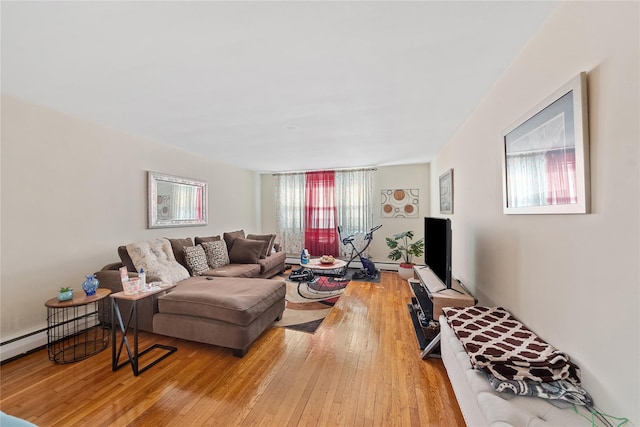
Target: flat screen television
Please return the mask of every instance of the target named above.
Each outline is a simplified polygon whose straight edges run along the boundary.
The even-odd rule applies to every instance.
[[[443,284],[446,289],[451,289],[452,285],[451,270],[452,237],[451,220],[446,218],[425,217],[425,263],[429,269],[433,271]]]

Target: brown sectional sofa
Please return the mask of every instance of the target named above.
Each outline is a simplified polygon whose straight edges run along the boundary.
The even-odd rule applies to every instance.
[[[274,242],[275,235],[246,235],[240,230],[219,236],[189,238],[179,239],[168,239],[176,262],[187,270],[191,276],[177,282],[177,286],[166,294],[138,300],[138,328],[152,332],[232,348],[236,356],[243,356],[252,342],[280,316],[284,310],[286,287],[283,280],[266,280],[284,271],[286,255]],[[119,268],[126,265],[130,278],[139,275],[127,246],[119,246],[118,253],[122,262],[107,265],[95,274],[102,287],[117,292],[122,291]],[[224,246],[229,256],[227,264],[210,268],[194,265],[192,254],[207,242],[222,242],[226,244],[217,243],[218,248]],[[124,316],[130,311],[131,303],[122,299],[118,304]],[[111,324],[110,311],[101,313],[101,321]],[[147,283],[162,281],[147,273]]]

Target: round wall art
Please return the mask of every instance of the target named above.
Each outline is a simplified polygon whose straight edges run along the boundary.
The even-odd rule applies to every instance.
[[[386,190],[381,190],[381,216],[384,218],[414,218],[418,217],[419,197],[419,189],[388,189]]]

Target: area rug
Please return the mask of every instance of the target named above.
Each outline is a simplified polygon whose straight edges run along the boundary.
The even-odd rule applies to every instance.
[[[332,278],[320,277],[317,281],[309,284],[290,281],[286,281],[287,289],[285,310],[280,321],[275,322],[274,326],[310,333],[314,333],[329,313],[345,289],[349,282],[348,280],[337,280]]]

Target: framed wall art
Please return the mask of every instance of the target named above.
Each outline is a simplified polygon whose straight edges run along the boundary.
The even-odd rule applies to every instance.
[[[440,176],[439,179],[440,213],[445,214],[453,214],[453,169],[449,169],[449,170]]]
[[[207,225],[208,189],[208,185],[206,181],[191,179],[148,171],[148,228],[163,228]]]
[[[535,107],[503,133],[502,147],[503,201],[503,210],[505,214],[573,214],[588,213],[590,209],[590,188],[587,98],[586,73],[582,72]]]
[[[381,190],[381,218],[417,218],[419,210],[419,189],[387,189],[385,190]]]

